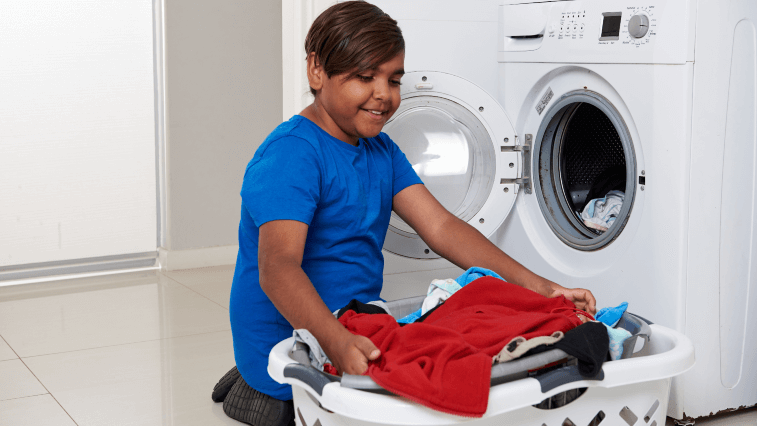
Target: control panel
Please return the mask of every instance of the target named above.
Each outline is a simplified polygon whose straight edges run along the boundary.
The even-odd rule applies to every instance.
[[[692,16],[696,11],[690,0],[584,0],[537,2],[512,4],[509,0],[502,0],[499,9],[499,62],[625,63],[648,64],[660,63],[681,64],[693,60],[695,21]]]
[[[654,14],[655,8],[653,4],[643,6],[628,6],[623,10],[602,12],[599,16],[589,12],[588,17],[586,9],[577,9],[564,11],[552,22],[548,24],[546,37],[564,41],[573,40],[594,39],[600,44],[619,44],[639,47],[651,43],[656,36],[657,26],[657,19]],[[587,21],[590,21],[588,26],[592,31],[587,32]],[[590,25],[594,23],[598,25]]]

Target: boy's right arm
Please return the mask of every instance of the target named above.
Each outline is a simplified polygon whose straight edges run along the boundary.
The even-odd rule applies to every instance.
[[[342,326],[330,311],[320,297],[309,279],[301,267],[308,227],[305,223],[292,220],[276,220],[264,223],[259,229],[258,261],[261,287],[276,307],[295,329],[303,328],[309,330],[316,338],[337,369],[343,373],[360,375],[367,371],[367,360],[374,360],[380,356],[380,352],[367,337],[354,335]]]

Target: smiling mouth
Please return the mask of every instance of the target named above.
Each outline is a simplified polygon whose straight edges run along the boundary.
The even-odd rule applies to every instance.
[[[386,111],[375,110],[363,109],[365,111],[376,117],[380,117],[386,114]]]

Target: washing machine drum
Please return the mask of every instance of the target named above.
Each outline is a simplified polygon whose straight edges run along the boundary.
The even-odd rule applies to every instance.
[[[448,74],[429,72],[413,72],[403,77],[402,101],[400,108],[383,129],[401,149],[427,188],[448,211],[477,228],[487,237],[492,234],[505,218],[511,209],[517,193],[516,175],[522,168],[520,155],[513,149],[516,139],[513,129],[503,110],[486,92],[468,81]],[[411,258],[439,258],[420,238],[416,232],[393,212],[384,248],[392,253]]]

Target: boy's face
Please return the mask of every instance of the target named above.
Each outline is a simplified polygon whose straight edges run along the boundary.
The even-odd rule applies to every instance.
[[[404,72],[404,51],[375,69],[363,72],[348,80],[344,74],[322,79],[322,88],[318,91],[317,102],[327,116],[321,118],[326,126],[325,130],[340,140],[356,145],[359,138],[377,137],[385,124],[396,111],[400,104],[400,80]]]

